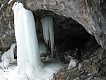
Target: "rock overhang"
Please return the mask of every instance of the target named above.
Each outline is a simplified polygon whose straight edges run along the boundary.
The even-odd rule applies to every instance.
[[[96,39],[99,45],[100,44],[105,50],[106,48],[106,37],[105,32],[106,34],[106,27],[105,29],[106,23],[106,22],[101,12],[101,1],[99,0],[89,0],[91,1],[87,0],[25,0],[24,3],[26,8],[36,12],[36,11],[40,9],[45,10],[51,11],[61,16],[66,16],[64,17],[70,18],[70,17],[74,20],[81,24],[87,31],[89,33],[94,36],[95,36]]]
[[[54,14],[56,14],[60,16],[63,16],[67,18],[71,18],[76,21],[84,27],[87,31],[89,33],[94,36],[95,36],[96,39],[99,45],[100,44],[105,50],[106,48],[106,37],[105,32],[106,34],[106,29],[105,27],[106,23],[104,18],[102,14],[101,13],[101,1],[99,0],[90,0],[92,1],[86,0],[79,0],[81,1],[73,0],[23,0],[25,1],[21,0],[13,0],[13,2],[16,1],[22,2],[24,4],[25,8],[30,10],[36,15],[34,16],[39,15],[35,13],[37,12],[41,12],[43,15],[42,10],[45,11],[50,11],[49,15],[51,15],[51,14],[55,16]],[[51,13],[52,11],[53,13],[53,14]],[[8,21],[7,24],[9,24]]]

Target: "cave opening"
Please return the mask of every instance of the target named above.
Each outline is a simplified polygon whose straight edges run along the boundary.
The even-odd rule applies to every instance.
[[[42,31],[42,27],[41,27],[42,25],[41,18],[45,16],[49,15],[53,17],[53,21],[54,37],[54,45],[55,45],[54,54],[53,56],[58,58],[62,61],[68,61],[65,58],[65,56],[69,55],[81,61],[82,59],[86,59],[91,57],[90,56],[94,50],[95,52],[95,50],[100,47],[96,41],[94,36],[90,35],[81,24],[80,24],[76,21],[71,18],[69,18],[62,16],[59,15],[54,13],[54,12],[43,10],[39,10],[35,12],[33,12],[35,19],[37,30],[38,39],[39,43],[42,42],[44,42]]]

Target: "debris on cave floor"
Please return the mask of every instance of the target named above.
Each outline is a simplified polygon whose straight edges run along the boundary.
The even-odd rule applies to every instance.
[[[57,74],[54,74],[53,80],[106,80],[106,53],[102,48],[98,48],[96,51],[91,54],[89,59],[85,59],[81,62],[76,64],[79,65],[69,70],[67,70],[67,67],[66,67],[58,72]]]

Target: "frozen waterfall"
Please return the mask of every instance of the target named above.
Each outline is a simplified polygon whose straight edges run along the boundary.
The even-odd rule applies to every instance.
[[[35,23],[32,12],[27,10],[24,8],[23,7],[22,3],[15,3],[13,8],[14,14],[14,19],[15,29],[15,33],[17,44],[17,56],[18,66],[19,74],[21,73],[26,74],[26,72],[25,68],[29,66],[29,67],[39,71],[40,67],[41,68],[43,64],[41,61],[39,54],[39,50],[37,38],[36,34]]]

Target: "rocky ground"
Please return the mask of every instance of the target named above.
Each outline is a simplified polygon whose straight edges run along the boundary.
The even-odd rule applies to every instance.
[[[59,73],[55,74],[53,79],[56,80],[106,80],[106,53],[102,48],[98,48],[95,52],[91,53],[91,56],[90,54],[88,60],[87,58],[83,60],[82,61],[77,63],[77,65],[73,68],[69,70],[66,68],[68,67],[66,67],[58,72]],[[85,57],[87,55],[86,53]]]

